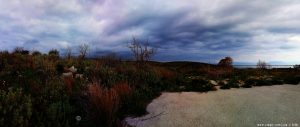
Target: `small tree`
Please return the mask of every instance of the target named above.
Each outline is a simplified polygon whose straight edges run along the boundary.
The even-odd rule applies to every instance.
[[[48,53],[48,55],[53,56],[59,56],[59,51],[56,49],[51,49]]]
[[[267,69],[268,66],[266,62],[264,61],[259,60],[257,63],[257,68],[260,69],[264,69],[262,70]]]
[[[233,59],[230,57],[225,57],[225,58],[220,60],[218,64],[219,66],[228,67],[232,67]]]
[[[299,70],[300,69],[300,65],[294,65],[293,67],[294,69],[298,69]]]
[[[32,54],[34,56],[40,56],[41,54],[41,52],[37,51],[33,51]]]
[[[66,49],[66,57],[67,59],[71,59],[72,55],[72,51],[71,47],[68,46]]]
[[[128,45],[130,46],[128,46],[133,54],[134,58],[137,62],[141,62],[148,61],[153,57],[157,50],[156,48],[150,47],[149,46],[149,42],[148,40],[143,44],[140,42],[134,37],[133,36],[132,42]]]
[[[79,58],[84,59],[86,56],[89,49],[89,46],[87,44],[83,44],[79,46]]]
[[[14,51],[13,52],[13,53],[18,54],[23,54],[21,53],[25,50],[24,49],[23,47],[15,47]]]
[[[28,50],[26,50],[22,47],[16,47],[13,52],[14,53],[16,54],[29,55],[30,51]]]
[[[53,49],[49,51],[48,54],[50,59],[55,60],[59,59],[59,51],[55,49]]]

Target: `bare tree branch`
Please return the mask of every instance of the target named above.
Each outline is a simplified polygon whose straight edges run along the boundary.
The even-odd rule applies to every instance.
[[[149,46],[149,42],[148,38],[144,44],[143,44],[134,37],[133,36],[132,42],[128,45],[130,46],[128,46],[133,54],[134,58],[137,62],[141,62],[148,61],[153,57],[157,50],[156,48],[150,47]]]
[[[69,47],[66,47],[66,57],[67,59],[71,59],[72,55],[72,51],[71,47],[67,46]]]
[[[79,46],[79,58],[84,59],[86,56],[89,49],[89,46],[87,44],[83,44]]]

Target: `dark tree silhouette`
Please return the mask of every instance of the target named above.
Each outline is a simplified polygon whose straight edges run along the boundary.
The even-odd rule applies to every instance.
[[[232,67],[233,59],[230,57],[225,57],[225,58],[220,60],[218,64],[220,66],[228,67]]]
[[[79,58],[84,59],[86,56],[88,52],[89,48],[90,47],[86,44],[83,44],[79,46]]]
[[[144,43],[143,44],[134,37],[133,36],[132,42],[128,45],[130,46],[128,46],[133,54],[134,58],[137,62],[141,62],[148,61],[154,56],[157,50],[156,48],[150,47],[149,46],[149,42],[148,40]]]
[[[66,49],[66,57],[67,59],[71,59],[72,57],[72,51],[71,47],[68,46]]]
[[[41,52],[37,51],[33,51],[32,54],[34,56],[38,56],[42,54]]]
[[[49,51],[48,54],[48,55],[53,56],[59,56],[59,51],[55,49],[53,49]]]
[[[257,63],[257,68],[260,69],[266,69],[270,66],[264,61],[259,60]]]

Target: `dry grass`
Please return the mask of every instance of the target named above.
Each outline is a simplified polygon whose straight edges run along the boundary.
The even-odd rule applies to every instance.
[[[165,68],[161,67],[153,67],[154,72],[160,77],[167,79],[170,79],[175,76],[174,72],[171,71]]]
[[[127,82],[120,82],[116,84],[111,88],[116,91],[117,94],[121,97],[125,97],[131,94],[132,90],[132,89],[128,84]]]
[[[66,88],[69,93],[72,91],[72,87],[73,87],[75,81],[74,81],[73,77],[65,77],[63,78],[64,82]]]
[[[110,127],[115,126],[119,126],[124,125],[118,120],[117,113],[119,109],[123,100],[121,99],[131,94],[131,89],[130,87],[127,83],[123,82],[115,85],[111,88],[110,89],[106,88],[103,87],[98,84],[95,84],[89,85],[88,89],[90,100],[89,98],[90,106],[90,114],[98,125],[104,125]]]

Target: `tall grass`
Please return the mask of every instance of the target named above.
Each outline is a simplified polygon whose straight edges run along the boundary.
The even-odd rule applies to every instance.
[[[127,83],[120,83],[115,85],[111,88],[106,88],[104,87],[99,84],[92,84],[88,86],[89,99],[89,103],[90,107],[89,113],[93,120],[97,125],[98,126],[102,125],[108,127],[119,126],[123,125],[118,118],[117,113],[121,107],[127,96],[130,95],[131,89]]]

